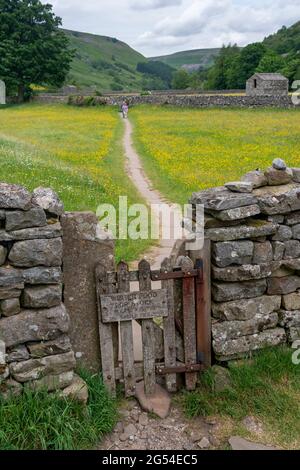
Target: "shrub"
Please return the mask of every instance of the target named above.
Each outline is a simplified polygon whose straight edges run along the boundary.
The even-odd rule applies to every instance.
[[[105,98],[98,95],[96,96],[78,96],[70,95],[68,99],[68,103],[69,105],[86,107],[99,106],[104,106],[108,103],[107,102]]]

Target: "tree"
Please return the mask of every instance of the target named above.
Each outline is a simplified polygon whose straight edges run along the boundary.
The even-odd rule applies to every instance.
[[[163,83],[163,88],[170,88],[171,86],[173,75],[175,69],[164,63],[159,61],[150,61],[146,62],[142,62],[137,64],[137,71],[144,74],[149,75],[153,77],[161,79]]]
[[[162,79],[157,76],[144,74],[142,81],[142,89],[143,91],[156,90],[163,90],[168,89],[168,85]]]
[[[285,57],[284,65],[280,71],[283,75],[289,79],[290,85],[291,85],[294,80],[299,80],[300,78],[300,58],[299,54],[294,55],[292,53]]]
[[[190,85],[190,77],[189,73],[185,70],[184,69],[180,69],[173,74],[172,87],[174,89],[175,89],[179,90],[188,88]]]
[[[254,74],[262,58],[266,52],[266,48],[263,44],[259,43],[254,43],[247,46],[241,50],[239,57],[238,56],[232,64],[231,69],[229,73],[229,80],[233,88],[241,89],[245,88],[246,81]]]
[[[281,71],[285,64],[285,62],[284,58],[279,55],[275,52],[271,50],[268,50],[262,58],[259,63],[258,67],[256,68],[256,72],[264,73],[276,73]]]
[[[9,91],[17,91],[19,102],[23,101],[26,92],[31,84],[40,85],[61,86],[69,70],[74,53],[69,47],[69,40],[59,27],[62,23],[60,18],[53,13],[51,4],[42,4],[39,0],[0,0],[0,78],[5,81]]]
[[[219,55],[216,57],[214,65],[210,70],[208,74],[208,80],[205,88],[211,89],[215,89],[222,90],[230,88],[235,88],[230,86],[228,73],[230,69],[232,64],[235,60],[240,55],[240,51],[237,45],[233,45],[229,44],[228,46],[223,45]]]

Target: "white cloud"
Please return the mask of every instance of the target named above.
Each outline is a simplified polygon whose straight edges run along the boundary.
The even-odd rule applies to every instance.
[[[236,42],[242,46],[255,41],[260,41],[267,35],[273,33],[284,24],[288,26],[300,20],[300,0],[294,0],[83,0],[41,0],[45,3],[52,3],[57,14],[63,18],[64,27],[71,29],[115,37],[126,42],[148,56],[159,55],[185,49],[220,47],[223,43]]]
[[[182,0],[131,0],[130,5],[133,8],[137,10],[159,9],[173,6],[177,6],[182,4]]]
[[[268,0],[263,3],[249,2],[243,3],[232,0],[192,0],[181,15],[169,15],[158,21],[151,30],[144,33],[137,39],[137,44],[146,45],[154,41],[157,45],[176,44],[176,38],[179,46],[184,42],[193,44],[197,47],[209,47],[220,46],[224,43],[237,42],[241,45],[257,40],[261,40],[266,35],[276,31],[282,24],[291,24],[300,18],[300,7],[299,0]]]

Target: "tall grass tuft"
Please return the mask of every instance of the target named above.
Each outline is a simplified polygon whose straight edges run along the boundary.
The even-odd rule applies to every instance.
[[[101,440],[104,434],[112,430],[117,418],[116,402],[110,396],[106,390],[100,375],[92,375],[81,370],[80,374],[87,384],[89,389],[89,401],[87,407],[73,400],[60,397],[58,393],[50,394],[45,391],[36,392],[26,389],[21,397],[12,397],[7,401],[0,400],[0,450],[73,450],[90,448]]]

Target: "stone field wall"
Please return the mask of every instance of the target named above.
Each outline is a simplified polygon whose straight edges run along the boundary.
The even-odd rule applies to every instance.
[[[148,104],[157,105],[168,105],[180,107],[202,108],[217,107],[237,107],[241,108],[246,107],[278,107],[285,108],[294,107],[290,96],[255,96],[255,97],[243,95],[236,96],[224,95],[190,95],[181,96],[177,95],[152,95],[148,96],[128,96],[107,98],[108,104],[114,104],[121,105],[124,100],[128,101],[130,105]]]
[[[34,101],[42,103],[68,103],[77,106],[89,106],[92,98],[93,105],[115,105],[120,106],[124,100],[128,101],[130,106],[143,104],[158,105],[168,105],[182,107],[202,108],[213,107],[237,107],[241,108],[254,107],[271,107],[290,108],[295,107],[290,96],[269,96],[223,95],[210,94],[190,95],[175,95],[171,93],[169,94],[155,94],[146,96],[134,95],[115,95],[99,97],[95,96],[90,97],[86,96],[79,96],[49,95],[35,96]]]
[[[213,348],[216,358],[222,362],[247,355],[251,351],[300,339],[300,168],[288,169],[282,160],[276,159],[271,167],[265,171],[256,170],[245,175],[240,181],[228,183],[221,187],[206,190],[193,194],[191,201],[194,205],[203,204],[205,209],[205,236],[211,240],[212,248],[212,324]]]
[[[63,246],[60,219],[63,213],[63,204],[51,189],[38,188],[31,193],[21,186],[0,183],[0,393],[6,395],[10,393],[20,393],[25,384],[32,389],[45,388],[51,391],[57,388],[67,388],[72,385],[74,379],[75,357],[68,334],[70,325],[69,317],[62,300],[62,264]]]

